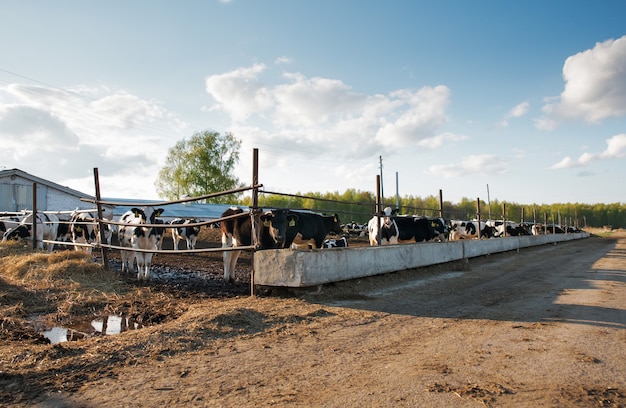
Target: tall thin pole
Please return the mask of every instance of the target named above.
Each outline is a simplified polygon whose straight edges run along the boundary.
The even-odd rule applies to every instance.
[[[478,238],[480,241],[481,237],[481,214],[480,199],[478,196],[476,203],[477,207],[477,228]]]
[[[488,216],[491,221],[491,210],[490,197],[489,186],[487,183],[487,187],[488,207]]]
[[[382,156],[379,156],[380,174],[380,180],[379,182],[380,186],[380,190],[381,202],[384,201],[383,179],[383,169]]]
[[[99,227],[100,242],[102,245],[105,241],[105,224],[102,222],[103,214],[101,202],[101,195],[99,181],[99,173],[98,168],[93,168],[94,176],[95,192],[96,198],[97,216],[97,220]],[[108,268],[108,251],[104,246],[100,245],[101,254],[103,261],[103,266],[106,271]]]
[[[33,200],[32,217],[32,248],[33,250],[37,249],[37,184],[35,181],[33,184],[33,195],[32,202]]]
[[[443,196],[442,189],[439,189],[439,217],[443,219],[444,218],[443,211]]]
[[[395,173],[396,177],[396,208],[399,209],[400,209],[400,205],[399,190],[399,177],[398,172]]]
[[[376,205],[377,227],[377,238],[378,246],[381,246],[382,233],[381,228],[381,224],[380,219],[382,211],[382,198],[380,192],[382,188],[381,176],[377,176],[376,181]]]
[[[261,229],[260,219],[260,214],[258,206],[258,185],[259,181],[258,170],[258,148],[253,148],[252,183],[252,206],[251,210],[252,224],[252,237],[255,248],[259,246]],[[252,255],[251,289],[250,290],[251,296],[255,296],[255,264],[254,260],[255,256],[255,250],[253,250]]]

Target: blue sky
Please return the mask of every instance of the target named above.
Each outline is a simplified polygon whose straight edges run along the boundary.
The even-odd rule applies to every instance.
[[[491,199],[524,204],[566,202],[596,203],[626,202],[626,116],[626,1],[615,1],[309,1],[235,0],[227,1],[0,1],[0,141],[3,147],[0,168],[17,168],[93,195],[93,167],[99,168],[102,195],[106,197],[157,199],[154,182],[171,146],[199,130],[231,132],[243,142],[236,176],[250,184],[252,148],[260,149],[260,181],[268,190],[288,193],[357,190],[374,191],[382,155],[385,196],[394,194],[397,171],[400,195],[427,196],[443,191],[444,199],[457,202],[463,197],[487,199],[487,184]]]

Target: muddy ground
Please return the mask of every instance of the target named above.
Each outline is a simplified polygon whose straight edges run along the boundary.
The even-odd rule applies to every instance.
[[[327,285],[322,290],[264,291],[257,297],[249,297],[249,259],[242,259],[237,270],[238,282],[231,286],[220,281],[220,255],[155,257],[158,272],[151,283],[137,283],[115,271],[94,271],[115,279],[94,298],[70,288],[56,293],[50,286],[0,279],[0,298],[4,311],[0,329],[0,406],[76,407],[231,406],[383,407],[535,407],[539,406],[626,407],[626,234],[621,233],[477,258],[471,260]],[[52,344],[32,329],[30,312],[40,297],[51,304],[39,305],[40,320],[65,325],[107,313],[126,316],[132,330],[106,336],[90,333],[82,340]]]

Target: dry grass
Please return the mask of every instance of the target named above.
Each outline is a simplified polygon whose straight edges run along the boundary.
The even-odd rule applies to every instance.
[[[33,316],[37,314],[56,313],[58,317],[70,315],[78,305],[89,308],[106,302],[125,290],[118,276],[104,270],[100,264],[94,263],[90,256],[82,252],[64,251],[50,253],[29,249],[21,243],[0,244],[0,318]]]

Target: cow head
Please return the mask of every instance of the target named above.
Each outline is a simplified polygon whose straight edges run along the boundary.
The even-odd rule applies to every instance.
[[[7,230],[4,234],[2,240],[5,241],[10,240],[14,240],[27,239],[31,237],[31,232],[32,226],[29,224],[23,224],[25,225],[20,225],[12,229]]]
[[[344,233],[344,231],[341,225],[340,220],[338,214],[335,213],[332,217],[332,222],[331,226],[330,231],[340,235]]]
[[[285,209],[278,209],[266,212],[260,216],[262,223],[268,230],[270,236],[277,247],[282,247],[285,242],[287,227],[294,226],[298,219],[298,215]]]

